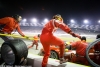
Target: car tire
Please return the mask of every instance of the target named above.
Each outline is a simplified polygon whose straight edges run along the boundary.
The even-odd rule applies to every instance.
[[[59,59],[59,56],[57,52],[53,50],[50,51],[50,56],[48,57],[55,59]]]
[[[90,60],[89,54],[88,54],[90,49],[95,45],[100,42],[100,38],[96,40],[89,44],[86,49],[86,58],[88,62],[89,62],[92,67],[100,67],[100,65],[96,64],[91,58]]]
[[[28,50],[26,45],[24,41],[20,39],[15,39],[13,40],[9,40],[4,42],[1,47],[1,58],[4,60],[5,64],[10,65],[20,65],[20,63],[24,61],[27,57],[28,53]]]
[[[0,65],[5,62],[3,60],[1,57],[1,46],[0,49]]]

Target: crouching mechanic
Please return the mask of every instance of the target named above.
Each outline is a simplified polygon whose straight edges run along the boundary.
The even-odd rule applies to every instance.
[[[62,19],[61,15],[54,15],[53,18],[54,19],[52,19],[46,23],[42,30],[41,37],[40,35],[40,40],[42,44],[45,54],[44,55],[42,63],[42,67],[46,67],[47,66],[48,58],[50,54],[50,46],[51,44],[57,46],[59,46],[60,50],[60,62],[61,64],[66,62],[68,61],[63,58],[64,56],[65,45],[63,44],[65,44],[63,40],[60,39],[53,35],[53,32],[56,31],[57,28],[59,28],[66,32],[67,33],[73,36],[74,37],[82,38],[80,36],[72,32],[72,30],[64,23],[63,22],[63,17]]]
[[[100,65],[100,42],[98,42],[98,43],[94,45],[94,51],[95,49],[94,58],[94,62]],[[96,38],[97,39],[99,39],[100,38],[100,34],[98,34]]]
[[[70,49],[71,49],[75,48],[73,49],[76,49],[76,55],[73,56],[71,60],[71,62],[75,63],[79,63],[77,62],[84,64],[84,65],[88,65],[88,62],[85,56],[86,49],[88,45],[88,43],[86,41],[86,37],[83,36],[83,38],[82,36],[80,41],[78,41],[71,43],[72,44],[66,47]]]
[[[15,30],[17,30],[20,35],[24,37],[29,38],[23,34],[20,28],[19,24],[22,19],[22,17],[18,15],[15,15],[11,17],[5,17],[0,19],[0,33],[3,34],[10,34]],[[10,39],[15,39],[12,37],[6,36],[2,36],[2,34],[0,37],[5,41],[9,40]]]
[[[31,46],[28,46],[28,49],[34,47],[32,46],[36,45],[36,50],[38,50],[38,44],[40,36],[40,34],[37,35],[32,38],[34,38],[33,42]]]

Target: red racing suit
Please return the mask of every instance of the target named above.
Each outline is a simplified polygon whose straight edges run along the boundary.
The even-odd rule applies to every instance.
[[[100,42],[98,43],[95,45],[94,44],[94,49],[97,54],[95,55],[94,53],[94,62],[100,65]]]
[[[59,28],[66,32],[67,33],[69,33],[71,30],[67,25],[62,22],[64,21],[54,20],[56,19],[51,19],[44,27],[41,34],[40,39],[41,42],[45,53],[43,59],[42,63],[42,67],[46,67],[48,60],[48,58],[50,54],[50,47],[51,43],[53,45],[59,46],[60,48],[60,58],[62,58],[64,54],[64,51],[65,47],[64,42],[60,39],[54,36],[53,33],[57,28]],[[77,35],[75,34],[74,34],[75,36],[80,38],[81,37]]]
[[[12,32],[13,31],[16,29],[21,36],[25,36],[22,32],[18,23],[14,18],[10,17],[4,17],[6,18],[1,18],[0,21],[0,25],[4,25],[0,31],[0,33],[6,34],[4,33],[11,34]],[[1,38],[5,40],[7,39],[4,39],[4,36],[1,36],[0,37],[3,37]]]
[[[37,36],[32,37],[34,38],[32,45],[27,48],[29,48],[34,47],[32,46],[36,45],[36,50],[38,50],[38,47],[39,37]]]
[[[71,48],[75,48],[76,50],[76,56],[73,57],[71,61],[75,63],[79,62],[83,64],[88,65],[88,61],[86,59],[85,54],[88,43],[87,42],[82,40],[83,41],[78,41],[74,42],[71,44]]]

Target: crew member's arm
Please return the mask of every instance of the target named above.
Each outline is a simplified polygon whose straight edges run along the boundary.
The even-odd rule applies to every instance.
[[[18,23],[17,29],[18,33],[22,36],[24,37],[25,36],[22,32]]]
[[[72,31],[67,25],[57,20],[56,19],[54,23],[55,25],[55,26],[61,29],[67,33],[73,36],[74,37],[82,38],[80,37],[82,36],[80,36],[77,34],[76,34],[73,32]]]

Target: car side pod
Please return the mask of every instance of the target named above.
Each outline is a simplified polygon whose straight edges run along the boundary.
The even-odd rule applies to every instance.
[[[4,42],[1,47],[1,57],[4,61],[6,65],[22,65],[20,64],[24,63],[26,62],[27,54],[28,56],[28,51],[27,46],[23,40],[19,39],[12,39],[14,40],[9,40]],[[25,62],[24,61],[25,59]]]

